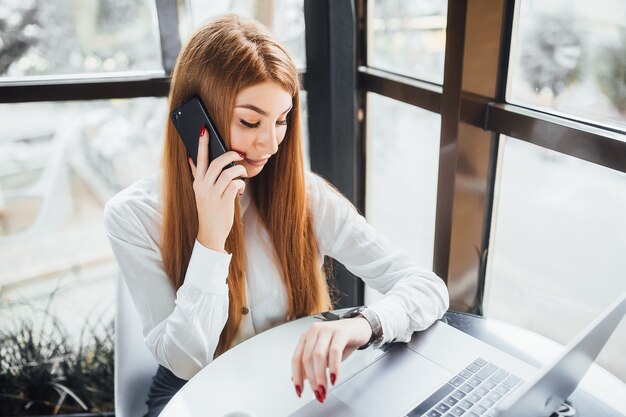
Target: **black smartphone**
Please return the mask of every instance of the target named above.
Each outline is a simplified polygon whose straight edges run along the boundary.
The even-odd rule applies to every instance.
[[[213,122],[199,97],[194,96],[174,110],[170,116],[173,123],[177,131],[187,150],[188,155],[192,158],[193,162],[197,165],[197,159],[200,133],[202,126],[206,126],[210,137],[209,142],[209,164],[217,157],[227,152],[227,148],[217,130]],[[223,169],[234,167],[232,162]]]

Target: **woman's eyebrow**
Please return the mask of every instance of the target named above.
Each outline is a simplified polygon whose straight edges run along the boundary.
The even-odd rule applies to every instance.
[[[267,112],[252,104],[241,104],[234,107],[239,108],[244,108],[252,110],[266,117],[268,116]],[[289,108],[284,111],[281,115],[286,113],[292,109],[291,105]]]

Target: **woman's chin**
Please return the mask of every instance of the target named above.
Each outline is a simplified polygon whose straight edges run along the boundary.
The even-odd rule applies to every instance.
[[[248,178],[251,178],[259,174],[262,170],[264,166],[254,166],[247,163],[244,163],[244,167],[245,167],[247,172]]]

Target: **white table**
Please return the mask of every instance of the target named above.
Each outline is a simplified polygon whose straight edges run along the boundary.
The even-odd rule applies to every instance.
[[[238,345],[217,358],[189,381],[174,397],[162,412],[160,417],[274,417],[287,416],[315,398],[307,384],[301,398],[297,398],[291,378],[291,359],[300,334],[318,319],[314,316],[290,322],[260,334]],[[460,313],[448,312],[446,316],[450,324],[488,343],[493,344],[510,353],[539,364],[548,363],[562,349],[561,345],[531,332],[498,321]],[[581,383],[582,389],[626,416],[626,384],[594,364]],[[342,365],[337,379],[339,383],[383,354],[381,350],[368,350],[354,352]],[[509,351],[508,346],[515,346],[515,351]]]

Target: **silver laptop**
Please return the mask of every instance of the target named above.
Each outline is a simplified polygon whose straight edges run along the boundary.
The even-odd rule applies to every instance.
[[[439,320],[427,330],[415,334],[409,343],[395,345],[367,366],[331,389],[324,404],[312,401],[294,413],[293,417],[331,416],[336,417],[479,417],[532,417],[552,414],[574,390],[626,313],[626,292],[573,340],[552,364],[547,365],[540,370]]]

